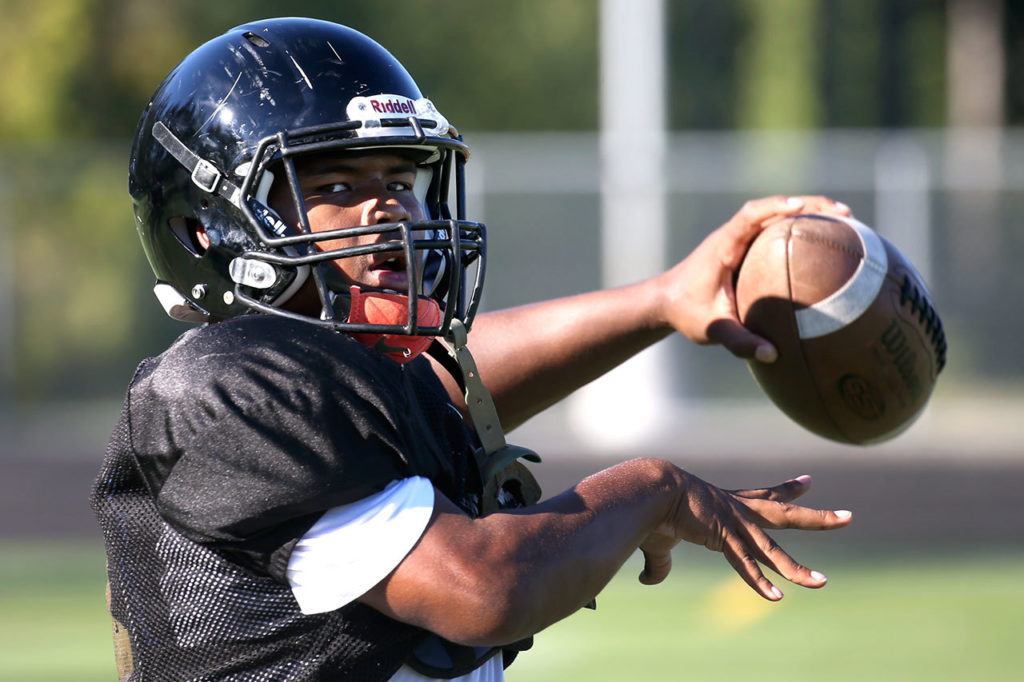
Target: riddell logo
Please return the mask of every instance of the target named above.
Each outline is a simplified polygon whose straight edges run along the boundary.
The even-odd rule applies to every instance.
[[[415,104],[412,100],[406,99],[388,99],[383,101],[371,98],[370,101],[371,106],[375,112],[380,113],[407,114],[416,114]]]

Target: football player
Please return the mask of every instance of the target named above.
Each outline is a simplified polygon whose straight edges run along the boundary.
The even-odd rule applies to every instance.
[[[143,361],[132,380],[92,500],[104,532],[120,675],[132,679],[210,679],[495,680],[535,633],[588,604],[636,549],[644,554],[643,584],[660,583],[671,570],[671,548],[683,539],[719,551],[757,593],[773,602],[784,596],[759,567],[762,563],[797,585],[819,589],[827,578],[793,560],[763,529],[834,529],[848,524],[850,512],[809,509],[791,503],[810,486],[806,476],[764,489],[724,491],[664,461],[639,458],[602,471],[544,502],[521,460],[537,456],[507,443],[503,433],[674,330],[699,343],[720,343],[739,356],[771,362],[776,351],[737,321],[730,283],[748,244],[766,222],[803,211],[848,213],[826,197],[771,197],[750,202],[679,264],[659,277],[628,287],[477,315],[488,252],[485,227],[465,217],[464,167],[470,151],[456,130],[384,48],[353,29],[312,19],[276,19],[242,25],[194,50],[162,83],[141,118],[130,162],[130,186],[139,234],[157,280],[155,294],[172,318],[197,323],[160,356]]]

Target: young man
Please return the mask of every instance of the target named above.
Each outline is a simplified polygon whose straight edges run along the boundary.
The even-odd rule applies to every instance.
[[[848,209],[820,196],[753,200],[668,273],[636,285],[475,316],[486,259],[485,228],[463,217],[463,168],[469,149],[397,61],[375,42],[343,26],[305,19],[278,19],[243,25],[196,49],[161,85],[141,120],[131,156],[130,181],[140,236],[158,281],[154,291],[171,316],[204,325],[185,333],[163,355],[142,362],[132,382],[92,499],[104,530],[121,675],[135,679],[496,679],[533,634],[589,603],[638,547],[646,559],[640,581],[654,585],[669,575],[672,547],[683,539],[723,553],[736,572],[767,600],[783,598],[759,564],[804,587],[823,587],[826,577],[795,562],[762,529],[833,529],[849,523],[850,513],[809,509],[789,503],[808,489],[806,476],[763,490],[723,491],[663,461],[641,458],[608,469],[543,502],[517,459],[533,454],[505,443],[503,433],[674,330],[699,343],[721,343],[739,356],[771,362],[776,351],[736,320],[730,282],[747,246],[767,222],[803,211],[845,213]]]

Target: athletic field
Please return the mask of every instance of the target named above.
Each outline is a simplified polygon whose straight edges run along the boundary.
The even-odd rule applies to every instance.
[[[1024,552],[1007,553],[943,550],[942,554],[875,553],[844,555],[840,546],[811,562],[812,545],[796,553],[830,576],[830,585],[818,593],[779,583],[787,597],[775,606],[759,600],[737,579],[720,558],[696,547],[677,551],[675,572],[665,584],[651,589],[634,582],[640,565],[629,563],[598,599],[598,610],[582,612],[539,635],[534,650],[523,655],[507,676],[513,682],[540,680],[775,680],[797,681],[931,680],[1024,680]],[[107,619],[103,602],[103,556],[99,548],[88,544],[43,545],[4,541],[0,548],[0,680],[111,680],[114,676]]]

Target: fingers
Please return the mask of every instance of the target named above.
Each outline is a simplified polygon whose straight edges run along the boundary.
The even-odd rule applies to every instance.
[[[760,564],[765,565],[792,583],[808,588],[815,589],[824,587],[827,583],[827,578],[824,574],[806,567],[795,560],[765,532],[756,526],[749,523],[740,523],[729,532],[723,544],[722,551],[727,560],[741,578],[753,589],[766,599],[776,602],[784,597],[782,591],[769,580],[761,569]]]
[[[802,475],[775,486],[767,488],[734,490],[730,491],[733,495],[750,499],[759,499],[780,502],[788,502],[798,498],[809,490],[812,482],[812,477],[808,475]]]
[[[765,223],[771,220],[799,213],[804,207],[804,200],[799,197],[788,197],[779,195],[747,201],[733,217],[724,226],[729,236],[745,244],[749,242],[760,230]]]
[[[851,209],[845,204],[822,195],[804,195],[792,196],[777,195],[748,201],[725,226],[727,234],[745,246],[757,235],[765,224],[781,218],[799,214],[815,214],[848,216],[852,215]],[[738,259],[742,259],[743,253],[738,253]]]
[[[823,195],[801,195],[796,197],[804,202],[804,206],[800,213],[831,215],[851,216],[853,211],[845,204]]]
[[[713,236],[720,247],[719,253],[724,266],[732,271],[738,268],[750,244],[767,223],[800,213],[804,207],[804,201],[798,197],[786,197],[780,195],[747,201],[735,215]]]
[[[672,565],[671,550],[680,541],[671,535],[655,532],[646,538],[639,548],[643,551],[645,566],[639,577],[641,584],[652,585],[662,582],[671,572]]]
[[[758,560],[789,581],[804,587],[816,589],[826,586],[827,578],[819,572],[811,570],[796,561],[766,533],[755,526],[743,526],[742,530],[748,543],[755,547]]]
[[[827,585],[827,577],[798,563],[784,551],[766,534],[761,531],[759,536],[752,536],[745,538],[734,536],[730,537],[723,548],[724,556],[740,577],[756,592],[766,599],[773,601],[782,600],[784,593],[766,577],[760,567],[762,563],[791,582],[812,589],[818,589]]]
[[[848,205],[820,195],[806,195],[793,197],[777,196],[747,201],[724,226],[728,236],[743,245],[749,244],[758,234],[766,223],[801,213],[816,213],[824,215],[837,215],[848,216],[853,214]]]
[[[824,530],[838,529],[847,525],[852,521],[852,512],[845,510],[823,510],[764,499],[753,499],[740,496],[736,499],[747,508],[749,516],[760,528],[777,529]]]
[[[791,582],[809,588],[821,588],[828,582],[826,576],[797,562],[765,532],[765,528],[790,528],[808,530],[825,530],[843,527],[851,521],[853,513],[843,510],[822,510],[799,506],[790,502],[809,490],[812,478],[804,474],[774,487],[734,491],[725,491],[692,476],[687,477],[685,504],[678,504],[673,513],[674,534],[676,538],[702,544],[709,549],[722,552],[732,567],[748,585],[766,599],[777,602],[784,595],[763,573],[761,565],[767,566]],[[657,544],[642,549],[658,549]]]
[[[746,329],[738,320],[726,318],[721,318],[713,321],[707,328],[707,339],[713,343],[720,344],[737,357],[745,359],[755,359],[760,362],[770,364],[777,359],[778,353],[775,347],[767,340]]]
[[[727,540],[722,550],[726,559],[740,577],[756,592],[766,599],[773,601],[779,601],[784,596],[781,590],[772,583],[763,573],[757,560],[747,546],[737,536],[731,536]]]

